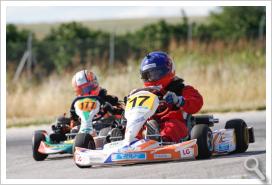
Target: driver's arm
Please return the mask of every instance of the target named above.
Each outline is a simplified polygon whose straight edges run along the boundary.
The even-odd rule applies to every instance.
[[[71,120],[76,121],[78,121],[79,116],[76,114],[75,107],[74,108],[75,101],[73,101],[73,103],[71,105],[70,110],[70,114]]]
[[[103,99],[104,101],[109,103],[114,106],[120,105],[119,104],[118,99],[118,97],[112,95],[108,95],[107,92],[107,90],[102,88],[99,93],[99,97]]]
[[[196,89],[191,86],[188,86],[188,85],[183,88],[182,95],[184,99],[184,106],[183,104],[182,109],[186,112],[190,114],[193,114],[197,112],[202,108],[203,104],[203,99],[201,95]]]

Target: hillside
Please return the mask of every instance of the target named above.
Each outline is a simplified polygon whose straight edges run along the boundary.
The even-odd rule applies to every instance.
[[[140,18],[136,19],[125,19],[105,20],[83,21],[76,21],[81,23],[91,29],[97,30],[101,30],[110,32],[114,30],[118,34],[122,34],[128,32],[132,32],[141,28],[146,25],[151,24],[149,23],[154,23],[162,19],[162,18]],[[31,30],[36,34],[37,38],[41,39],[42,38],[53,28],[57,28],[62,22],[58,22],[54,23],[46,23],[24,24],[16,24],[16,25],[20,30],[22,29],[26,29]],[[181,21],[182,21],[182,17],[169,17],[167,18],[163,18],[166,22],[170,23],[171,24],[175,24]],[[188,18],[190,22],[202,22],[207,18],[205,17],[190,17]]]

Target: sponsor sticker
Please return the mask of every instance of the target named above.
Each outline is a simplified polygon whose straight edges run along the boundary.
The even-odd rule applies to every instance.
[[[156,67],[156,63],[153,63],[143,66],[143,71],[147,70],[151,68],[155,68]]]
[[[82,157],[81,156],[77,154],[76,156],[75,154],[75,160],[78,162],[82,162]]]
[[[229,144],[227,143],[223,143],[219,145],[219,152],[229,151]]]
[[[170,154],[154,154],[154,158],[157,159],[165,159],[172,158],[172,155]]]
[[[231,148],[230,147],[230,143],[225,143],[227,142],[223,143],[222,143],[215,145],[215,151],[219,153],[225,152],[229,152]]]
[[[88,157],[85,157],[79,154],[76,154],[75,156],[75,160],[77,164],[80,164],[85,165],[90,163],[90,159],[89,161]]]
[[[129,160],[146,160],[146,154],[144,153],[113,153],[111,157],[112,161],[116,161]]]
[[[182,155],[182,157],[187,158],[195,156],[194,155],[194,153],[193,148],[186,148],[181,151]]]

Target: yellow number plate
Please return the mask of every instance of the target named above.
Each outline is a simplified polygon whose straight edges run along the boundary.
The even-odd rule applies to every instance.
[[[83,111],[85,112],[89,112],[95,109],[97,105],[95,100],[88,98],[84,98],[86,99],[80,100],[77,104],[78,108]]]
[[[153,106],[155,99],[156,95],[152,94],[146,94],[138,95],[140,94],[137,94],[130,96],[127,101],[126,108],[126,110],[129,110],[136,107],[144,107],[151,110]]]

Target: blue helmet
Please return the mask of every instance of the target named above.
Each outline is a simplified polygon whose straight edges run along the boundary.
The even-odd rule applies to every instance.
[[[146,56],[142,61],[140,70],[141,76],[144,82],[145,86],[149,86],[160,85],[166,86],[173,78],[175,74],[173,63],[171,58],[169,57],[167,53],[160,51],[155,51],[146,55]]]

